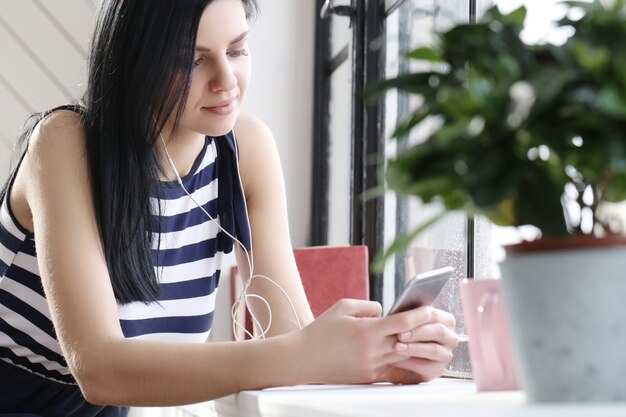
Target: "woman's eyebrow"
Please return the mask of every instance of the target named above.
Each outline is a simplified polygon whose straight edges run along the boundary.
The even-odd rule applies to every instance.
[[[244,31],[243,33],[238,36],[233,40],[230,42],[229,46],[231,46],[240,42],[245,39],[248,35],[250,31]],[[196,45],[195,49],[198,51],[205,52],[209,52],[210,48],[200,45]]]

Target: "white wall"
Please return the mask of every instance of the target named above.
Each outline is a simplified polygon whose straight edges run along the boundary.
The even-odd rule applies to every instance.
[[[252,24],[250,41],[253,63],[253,79],[244,109],[262,118],[274,133],[285,173],[291,234],[294,246],[304,246],[307,240],[310,212],[312,121],[313,99],[314,17],[315,2],[308,0],[259,0],[261,12],[257,20]],[[93,0],[11,0],[0,3],[0,182],[6,178],[9,158],[14,141],[22,123],[30,113],[68,102],[71,98],[80,96],[85,80],[85,62],[87,45],[90,37],[95,6]],[[230,330],[228,318],[230,290],[228,284],[228,273],[224,273],[218,300],[219,313],[216,318],[214,337],[221,340],[229,337]],[[225,271],[232,259],[228,258],[225,267]]]
[[[94,6],[91,0],[73,0],[53,1],[31,0],[3,1],[0,7],[0,122],[0,180],[3,181],[7,174],[9,160],[13,144],[22,124],[28,115],[36,111],[40,111],[55,105],[63,104],[80,95],[85,77],[86,67],[85,62],[87,45],[92,24]]]
[[[266,122],[274,134],[282,162],[285,178],[291,237],[294,248],[307,245],[310,212],[313,124],[313,82],[314,70],[315,2],[308,0],[259,0],[261,12],[258,18],[251,26],[250,46],[253,66],[253,77],[244,110],[256,115]],[[230,340],[231,331],[230,312],[230,288],[228,279],[221,279],[217,302],[217,310],[213,332],[213,340]],[[224,265],[233,264],[233,256],[225,261]],[[227,278],[226,272],[222,277]]]
[[[291,233],[294,246],[302,246],[306,244],[308,234],[310,211],[310,198],[312,159],[311,153],[313,130],[313,92],[315,12],[315,2],[310,0],[259,0],[261,12],[257,20],[251,27],[250,47],[252,55],[253,71],[252,82],[244,109],[262,118],[269,126],[273,132],[277,142],[283,166],[287,190]]]

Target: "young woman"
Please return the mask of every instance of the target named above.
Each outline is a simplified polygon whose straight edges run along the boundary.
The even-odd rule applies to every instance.
[[[424,382],[440,375],[457,343],[452,315],[426,307],[382,318],[379,303],[343,299],[314,321],[298,276],[289,239],[282,173],[272,135],[260,121],[239,112],[250,78],[247,19],[255,12],[255,0],[105,0],[100,8],[91,53],[87,90],[82,105],[57,109],[38,116],[23,137],[26,151],[2,193],[0,233],[0,412],[47,416],[124,416],[131,405],[171,405],[204,401],[247,389],[308,383]],[[204,343],[211,327],[222,254],[236,248],[241,271],[249,273],[247,253],[253,253],[253,272],[273,279],[256,279],[249,291],[264,298],[271,308],[271,325],[262,339],[238,343]],[[268,309],[259,308],[257,314],[262,327],[270,323]]]

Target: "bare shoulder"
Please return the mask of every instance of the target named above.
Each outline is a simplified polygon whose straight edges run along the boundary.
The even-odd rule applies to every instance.
[[[75,112],[68,110],[59,110],[50,114],[41,120],[34,130],[29,142],[28,151],[31,158],[41,158],[47,156],[47,154],[63,154],[69,151],[71,154],[75,154],[77,150],[84,150],[85,146],[85,131],[82,116]]]
[[[263,192],[257,193],[267,187],[279,187],[282,182],[282,170],[276,144],[273,135],[265,123],[256,117],[248,114],[240,114],[234,128],[235,136],[239,150],[239,160],[243,184],[248,198],[252,198],[256,195],[263,195]]]
[[[58,110],[39,121],[28,141],[28,151],[18,171],[10,193],[10,202],[13,212],[19,223],[29,231],[33,231],[33,225],[32,208],[33,198],[42,196],[44,188],[48,189],[53,182],[64,183],[64,179],[69,175],[82,175],[87,178],[86,172],[87,168],[85,153],[85,134],[81,115],[69,110]]]
[[[28,168],[29,175],[31,179],[39,178],[44,179],[55,175],[58,179],[76,175],[87,179],[87,162],[85,132],[82,116],[74,112],[66,110],[58,110],[41,120],[34,130],[29,142],[27,155],[24,161]]]
[[[264,152],[275,147],[274,138],[268,126],[260,119],[250,114],[244,113],[240,113],[234,127],[235,136],[239,147],[242,153],[250,153],[254,154],[258,152]]]
[[[25,162],[29,169],[29,176],[35,176],[44,179],[57,174],[57,179],[67,175],[86,175],[87,168],[85,130],[81,114],[67,110],[58,110],[47,116],[38,123],[31,136],[28,146],[27,156]]]

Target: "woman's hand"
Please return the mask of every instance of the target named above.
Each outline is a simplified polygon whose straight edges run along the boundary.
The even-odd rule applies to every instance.
[[[452,351],[458,346],[459,340],[454,331],[456,323],[454,316],[441,310],[431,309],[429,322],[412,330],[397,334],[398,340],[395,345],[395,350],[398,354],[406,356],[403,360],[393,363],[382,372],[378,380],[401,384],[427,382],[440,376],[452,359]],[[422,307],[428,309],[431,307]]]
[[[439,376],[451,358],[450,352],[457,342],[457,338],[448,326],[454,326],[454,319],[446,313],[437,312],[429,307],[421,308],[381,318],[382,309],[379,303],[359,300],[341,300],[297,334],[307,359],[303,365],[305,371],[314,378],[312,382],[329,383],[367,383],[384,380],[398,383],[419,382]],[[407,336],[404,340],[398,341],[399,334]],[[441,331],[441,326],[448,330]]]
[[[342,299],[321,315],[313,322],[300,331],[306,356],[304,366],[306,370],[312,377],[314,383],[367,383],[373,381],[387,364],[386,356],[393,354],[393,346],[396,338],[395,334],[385,335],[380,333],[376,328],[376,321],[382,313],[382,308],[379,303],[360,300]]]

